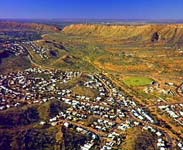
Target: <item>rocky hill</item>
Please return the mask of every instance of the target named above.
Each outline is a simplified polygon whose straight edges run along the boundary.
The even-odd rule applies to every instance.
[[[155,43],[168,44],[179,45],[183,46],[183,25],[181,24],[168,24],[170,25],[158,24],[138,25],[93,25],[80,24],[76,25],[72,25],[65,27],[63,31],[66,33],[76,35],[83,35],[101,37],[114,38],[119,39],[123,41],[131,41],[147,43]]]
[[[47,32],[59,32],[61,29],[57,27],[53,26],[45,25],[46,24],[30,23],[24,23],[14,22],[0,21],[0,31],[14,30],[19,31],[27,31],[25,30],[32,31]]]

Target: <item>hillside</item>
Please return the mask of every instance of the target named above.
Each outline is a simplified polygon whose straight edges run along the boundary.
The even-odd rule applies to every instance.
[[[9,30],[13,31],[11,30],[20,31],[26,31],[24,30],[33,31],[48,32],[59,32],[61,29],[57,27],[53,26],[45,25],[46,24],[30,23],[26,23],[12,22],[0,21],[0,31],[5,31]]]
[[[157,42],[163,44],[173,44],[182,45],[183,43],[183,25],[178,24],[162,25],[164,24],[142,25],[88,25],[81,24],[77,25],[71,25],[67,27],[64,28],[64,32],[69,34],[78,35],[82,35],[93,36],[102,37],[113,38],[113,39],[117,38],[123,41],[130,42],[138,42],[142,43]]]

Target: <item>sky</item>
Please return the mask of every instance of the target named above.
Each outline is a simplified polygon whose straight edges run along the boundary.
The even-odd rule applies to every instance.
[[[4,18],[35,19],[57,19],[70,18],[93,19],[183,19],[183,0],[0,0],[0,18]]]

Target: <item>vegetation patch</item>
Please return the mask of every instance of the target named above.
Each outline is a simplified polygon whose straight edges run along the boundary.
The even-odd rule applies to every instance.
[[[150,78],[146,77],[143,77],[137,76],[135,77],[129,77],[125,79],[124,78],[124,83],[129,86],[143,86],[152,84],[152,83],[154,80]]]
[[[10,128],[20,126],[30,125],[31,124],[39,121],[40,117],[39,118],[39,113],[35,107],[30,107],[32,108],[26,108],[19,110],[15,111],[15,110],[3,112],[0,113],[0,127]]]

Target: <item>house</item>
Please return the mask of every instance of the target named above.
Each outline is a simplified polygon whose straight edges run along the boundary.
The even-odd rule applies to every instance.
[[[47,123],[44,121],[40,121],[39,125],[40,124],[41,125],[45,125]]]
[[[67,129],[69,127],[69,123],[67,122],[65,122],[64,125]]]
[[[77,132],[82,132],[84,130],[82,128],[78,127],[76,129]]]
[[[57,124],[57,122],[52,122],[51,124],[52,126],[56,126]]]
[[[162,136],[162,133],[158,131],[157,130],[156,134],[158,137]]]

